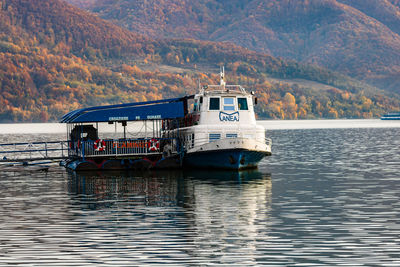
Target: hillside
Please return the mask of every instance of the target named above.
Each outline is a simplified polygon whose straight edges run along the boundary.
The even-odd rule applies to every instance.
[[[231,1],[209,0],[192,1],[184,0],[150,0],[146,1],[132,0],[95,0],[94,4],[85,6],[90,10],[105,19],[136,32],[155,38],[193,38],[201,40],[226,41],[257,51],[306,63],[314,64],[358,78],[385,89],[400,92],[400,5],[398,0],[281,0],[237,0]],[[81,0],[67,0],[76,3]]]
[[[45,0],[41,1],[33,0],[0,0],[1,14],[1,23],[3,28],[8,31],[13,31],[12,26],[22,27],[19,30],[27,34],[32,34],[36,37],[38,42],[49,47],[62,43],[71,48],[73,52],[82,54],[90,52],[84,50],[92,50],[97,53],[101,52],[105,56],[119,56],[122,50],[128,53],[133,53],[140,54],[147,49],[141,45],[147,44],[151,44],[149,39],[105,21],[82,10],[74,7],[62,1],[56,0]]]
[[[354,8],[360,11],[371,18],[376,20],[380,22],[386,26],[392,31],[400,35],[400,18],[399,14],[400,10],[400,1],[396,0],[382,0],[378,1],[374,0],[362,0],[364,1],[356,0],[338,0],[338,2],[345,4]]]
[[[60,0],[0,0],[0,122],[56,121],[64,114],[73,109],[95,105],[149,100],[180,96],[189,93],[193,93],[199,80],[203,83],[214,83],[218,81],[217,71],[220,65],[225,64],[229,83],[239,83],[258,92],[260,103],[256,108],[261,118],[299,118],[376,117],[386,111],[400,108],[399,96],[392,97],[345,76],[314,66],[300,64],[294,61],[286,61],[230,44],[204,41],[170,39],[156,40],[134,33],[105,21],[87,12],[72,6]]]
[[[89,8],[95,4],[96,0],[70,0],[66,1],[80,8]]]

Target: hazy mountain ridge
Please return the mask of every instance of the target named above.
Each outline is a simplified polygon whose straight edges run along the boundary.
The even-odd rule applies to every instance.
[[[338,2],[348,5],[362,12],[366,15],[377,20],[389,28],[389,29],[398,34],[400,33],[400,1],[396,0],[378,0],[380,1],[372,0],[366,0],[362,1],[358,0],[338,0]]]
[[[106,0],[98,0],[89,9],[102,17],[129,29],[153,37],[195,38],[203,40],[228,41],[258,51],[281,57],[293,59],[301,62],[315,64],[368,81],[385,89],[390,89],[398,92],[400,68],[400,3],[396,0],[290,0],[257,0],[235,1],[202,0],[198,1],[178,0],[161,0],[135,1],[120,0],[116,1]]]

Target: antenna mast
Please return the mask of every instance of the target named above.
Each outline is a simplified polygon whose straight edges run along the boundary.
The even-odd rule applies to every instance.
[[[220,70],[220,86],[224,89],[225,89],[226,81],[225,83],[224,76],[225,78],[224,71],[224,66],[222,66]]]

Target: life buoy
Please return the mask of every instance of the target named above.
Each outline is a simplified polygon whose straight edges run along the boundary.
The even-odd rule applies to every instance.
[[[94,146],[95,151],[100,151],[98,152],[104,151],[105,147],[106,149],[106,144],[104,140],[100,139],[99,139],[95,141]]]
[[[154,139],[151,139],[148,143],[148,147],[149,151],[153,151],[151,152],[157,151],[159,150],[160,144],[158,140],[153,138]]]

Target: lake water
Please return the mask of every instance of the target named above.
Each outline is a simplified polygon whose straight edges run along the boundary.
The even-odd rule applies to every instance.
[[[400,122],[358,121],[307,121],[283,122],[265,121],[260,123],[271,129],[267,134],[273,139],[273,155],[262,161],[258,170],[239,172],[193,171],[171,171],[96,173],[79,174],[67,172],[55,164],[47,173],[23,171],[0,171],[0,265],[23,266],[133,266],[169,264],[191,266],[205,265],[320,266],[400,266]],[[21,141],[40,139],[64,139],[65,135],[59,132],[44,134],[18,132],[0,135],[0,142]]]

